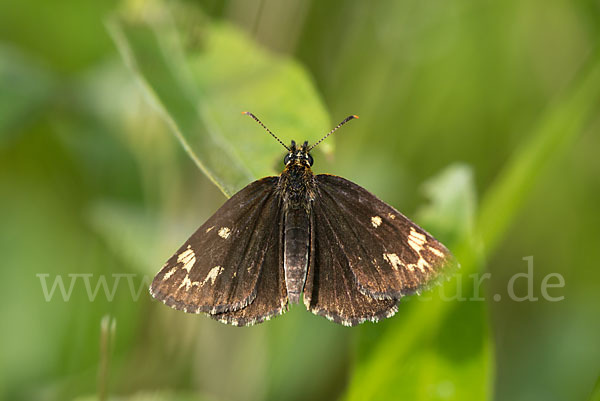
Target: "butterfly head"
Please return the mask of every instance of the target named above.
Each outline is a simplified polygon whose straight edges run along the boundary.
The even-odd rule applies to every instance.
[[[313,166],[313,159],[309,152],[308,141],[305,141],[299,148],[294,141],[292,141],[289,150],[288,154],[284,157],[284,164],[287,166],[293,164],[297,164],[309,167]]]

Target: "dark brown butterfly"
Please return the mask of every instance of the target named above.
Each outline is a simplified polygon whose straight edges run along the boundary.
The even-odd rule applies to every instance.
[[[300,147],[293,140],[289,148],[251,113],[245,112],[259,123],[289,151],[284,159],[285,169],[278,177],[267,177],[250,184],[232,197],[188,239],[186,243],[169,259],[154,279],[150,289],[152,295],[170,307],[190,313],[204,313],[222,322],[239,326],[259,323],[286,311],[290,302],[297,303],[302,293],[305,306],[312,312],[347,326],[354,326],[367,320],[374,321],[394,315],[401,297],[418,292],[449,271],[456,263],[450,252],[438,241],[395,209],[354,183],[333,175],[313,175],[311,150],[345,123],[358,116],[349,116],[323,138],[309,148],[307,141]]]

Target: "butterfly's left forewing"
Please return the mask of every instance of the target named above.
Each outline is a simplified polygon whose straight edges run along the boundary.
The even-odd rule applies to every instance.
[[[273,233],[273,228],[269,223],[281,221],[281,199],[276,191],[277,177],[268,177],[250,184],[232,197],[205,223],[200,227],[166,263],[154,279],[150,289],[152,295],[172,308],[193,313],[205,312],[211,314],[215,314],[238,311],[249,306],[256,299],[261,271],[265,266],[267,260],[273,263],[272,253],[276,253],[279,245],[279,235]]]

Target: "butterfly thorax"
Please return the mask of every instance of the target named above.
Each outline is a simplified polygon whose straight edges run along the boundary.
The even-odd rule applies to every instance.
[[[314,176],[310,167],[300,165],[299,163],[295,163],[286,167],[279,177],[278,190],[282,198],[286,208],[304,208],[308,210],[311,202],[314,198],[315,189]]]
[[[301,147],[297,148],[293,140],[289,151],[284,160],[286,167],[279,177],[278,190],[282,198],[285,208],[303,208],[310,211],[310,204],[314,199],[316,186],[314,176],[311,169],[313,159],[307,151],[308,142],[305,142]]]

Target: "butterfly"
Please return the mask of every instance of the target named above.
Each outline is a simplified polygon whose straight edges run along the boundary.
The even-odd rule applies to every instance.
[[[279,176],[267,177],[251,183],[233,196],[189,238],[165,264],[155,277],[150,288],[151,295],[172,308],[190,313],[203,313],[221,322],[238,326],[244,326],[262,322],[285,312],[291,303],[302,301],[310,312],[347,326],[353,326],[366,321],[376,321],[394,315],[401,297],[419,292],[446,275],[458,264],[446,247],[398,211],[363,188],[341,177],[325,174],[314,175],[311,170],[313,160],[310,151],[347,122],[358,117],[354,115],[348,117],[312,146],[305,142],[299,146],[293,140],[289,148],[252,113],[243,112],[255,120],[288,151],[284,158],[285,168]]]

